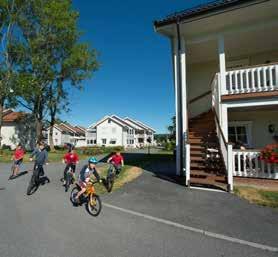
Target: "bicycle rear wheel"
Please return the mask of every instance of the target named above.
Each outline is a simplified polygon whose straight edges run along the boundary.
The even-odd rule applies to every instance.
[[[114,180],[114,174],[112,173],[110,174],[109,174],[106,180],[107,186],[107,191],[110,192],[111,192],[113,188],[115,178]]]
[[[95,217],[99,215],[102,209],[102,204],[101,200],[99,196],[94,194],[91,194],[88,198],[88,200],[86,204],[86,209],[90,215],[91,215]]]
[[[75,199],[77,194],[78,194],[78,193],[80,189],[76,186],[76,187],[73,188],[70,195],[70,201],[71,201],[73,205],[77,205],[77,203]]]
[[[71,184],[72,180],[72,176],[69,171],[68,173],[67,171],[66,177],[65,192],[67,192]]]

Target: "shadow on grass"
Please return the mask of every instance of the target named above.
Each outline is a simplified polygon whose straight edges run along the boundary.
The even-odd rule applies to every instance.
[[[167,153],[150,153],[152,154],[144,153],[138,153],[123,153],[124,160],[126,165],[135,166],[152,173],[154,177],[159,179],[164,180],[183,186],[185,186],[185,177],[181,177],[176,175],[176,169],[175,158],[173,154]],[[204,178],[204,183],[200,182],[196,183],[191,182],[191,186],[195,187],[215,189],[223,191],[227,190],[223,187],[219,186],[216,184],[209,184]],[[103,162],[107,162],[107,159],[112,155],[109,155],[100,160]]]
[[[141,168],[141,169],[152,173],[154,177],[172,182],[177,184],[184,185],[184,179],[180,178],[181,177],[176,176],[176,168],[174,156],[172,154],[162,153],[164,154],[154,153],[149,154],[147,153],[123,153],[125,165],[134,166]],[[107,162],[107,159],[112,155],[109,155],[100,160],[102,162]]]

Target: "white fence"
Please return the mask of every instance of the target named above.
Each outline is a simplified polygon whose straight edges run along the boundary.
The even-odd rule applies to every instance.
[[[235,176],[248,177],[259,178],[278,179],[278,164],[271,164],[259,159],[260,153],[260,151],[244,150],[233,150],[233,175]]]
[[[237,94],[242,93],[261,92],[265,92],[269,91],[278,90],[278,64],[271,64],[273,65],[268,65],[257,67],[252,67],[244,69],[230,71],[226,72],[226,89],[223,89],[222,94]]]

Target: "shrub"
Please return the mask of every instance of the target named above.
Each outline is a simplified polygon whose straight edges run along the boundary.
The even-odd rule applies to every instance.
[[[11,151],[11,149],[12,151],[11,146],[3,144],[2,146],[2,150],[7,150]]]
[[[278,144],[269,144],[262,150],[260,155],[260,159],[263,160],[268,163],[278,163]]]
[[[168,151],[173,151],[175,148],[175,142],[173,141],[168,141],[170,142],[166,142],[164,146],[164,149]]]
[[[86,155],[90,155],[90,156],[102,154],[115,152],[118,151],[123,151],[124,149],[124,148],[120,146],[110,147],[103,147],[96,146],[92,147],[81,147],[76,149],[77,153]]]

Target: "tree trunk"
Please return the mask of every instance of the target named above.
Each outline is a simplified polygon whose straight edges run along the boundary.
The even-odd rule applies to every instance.
[[[51,122],[49,132],[49,142],[50,148],[52,151],[55,150],[54,147],[53,132],[54,126],[54,121],[53,123],[51,119]]]

